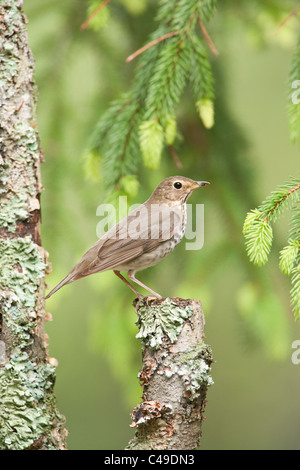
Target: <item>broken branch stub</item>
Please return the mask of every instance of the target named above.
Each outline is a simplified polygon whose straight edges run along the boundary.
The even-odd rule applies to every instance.
[[[200,444],[202,422],[204,418],[207,389],[213,382],[210,374],[212,359],[210,347],[203,342],[205,321],[201,301],[192,299],[181,299],[177,297],[159,300],[149,303],[141,302],[137,311],[139,332],[136,337],[142,339],[143,349],[143,367],[139,374],[140,383],[143,388],[142,402],[133,409],[131,426],[136,429],[135,437],[130,441],[127,448],[131,450],[153,449],[164,450],[193,450],[198,448]]]

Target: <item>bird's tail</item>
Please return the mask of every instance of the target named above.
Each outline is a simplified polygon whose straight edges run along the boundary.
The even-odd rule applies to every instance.
[[[69,283],[73,281],[74,279],[73,274],[72,276],[70,272],[59,284],[50,291],[45,298],[46,299],[47,299],[60,289],[60,288]]]

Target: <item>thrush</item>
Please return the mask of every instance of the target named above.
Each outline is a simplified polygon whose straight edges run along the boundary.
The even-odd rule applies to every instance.
[[[164,179],[155,189],[149,199],[108,231],[86,252],[70,272],[46,297],[48,298],[65,285],[95,273],[111,270],[135,293],[140,300],[144,298],[119,271],[126,271],[130,280],[142,287],[157,298],[162,298],[159,294],[148,287],[135,277],[136,272],[155,265],[169,254],[181,240],[185,232],[187,215],[186,204],[187,200],[194,190],[209,183],[205,181],[197,181],[181,176],[175,176]]]

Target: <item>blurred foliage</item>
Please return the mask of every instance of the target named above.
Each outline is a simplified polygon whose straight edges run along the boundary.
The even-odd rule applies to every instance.
[[[275,184],[273,155],[264,155],[269,174],[263,175],[263,161],[258,161],[252,150],[253,141],[244,123],[238,121],[229,90],[235,85],[228,58],[233,49],[231,41],[240,42],[239,37],[246,38],[250,47],[260,54],[271,48],[282,48],[292,54],[297,42],[299,19],[295,14],[275,36],[277,27],[297,5],[296,1],[254,0],[229,0],[217,3],[217,11],[212,20],[203,22],[221,55],[217,59],[211,52],[199,28],[195,33],[211,69],[214,80],[214,110],[212,93],[196,99],[192,88],[182,86],[180,101],[176,98],[176,106],[169,109],[161,130],[155,127],[162,152],[150,157],[154,170],[148,169],[150,144],[144,140],[153,116],[141,116],[138,122],[132,121],[134,136],[129,171],[117,173],[119,178],[116,190],[109,197],[107,189],[113,188],[108,167],[118,155],[101,153],[102,142],[97,133],[107,118],[111,120],[107,133],[114,129],[116,140],[108,144],[118,145],[118,126],[110,112],[135,87],[139,64],[156,58],[157,51],[168,44],[153,47],[129,64],[124,59],[154,38],[153,31],[161,25],[156,21],[158,6],[167,2],[152,0],[112,0],[83,32],[80,27],[100,2],[80,0],[45,0],[41,3],[31,0],[25,0],[25,11],[29,21],[29,38],[36,62],[36,81],[39,92],[37,112],[39,130],[46,161],[42,168],[45,191],[42,198],[43,222],[42,226],[43,244],[50,254],[54,269],[48,281],[54,287],[96,239],[96,207],[105,200],[117,202],[117,195],[126,194],[130,203],[144,201],[163,178],[178,173],[194,178],[211,181],[211,186],[194,195],[190,202],[205,202],[205,242],[203,250],[194,253],[185,249],[184,240],[172,255],[158,266],[141,273],[142,279],[163,295],[201,299],[210,324],[213,350],[227,344],[219,353],[220,363],[229,346],[226,336],[237,330],[242,349],[257,351],[265,357],[285,360],[289,353],[293,316],[288,299],[288,285],[273,261],[282,246],[280,233],[275,240],[269,263],[261,269],[251,265],[246,255],[242,230],[246,212],[258,205],[266,190],[262,183],[270,179]],[[82,431],[71,425],[77,414],[83,421],[85,417],[67,384],[73,384],[80,364],[85,374],[93,362],[81,364],[82,340],[85,333],[88,349],[99,355],[108,368],[101,372],[99,393],[109,390],[103,399],[114,398],[114,402],[99,411],[105,424],[106,435],[102,435],[101,444],[105,449],[107,435],[116,440],[114,419],[111,409],[121,414],[123,397],[127,412],[138,402],[141,391],[133,376],[140,362],[131,292],[111,273],[101,273],[66,287],[49,300],[48,308],[53,312],[55,322],[49,326],[50,343],[55,349],[61,364],[58,370],[58,391],[69,414],[63,409],[71,428],[70,440],[78,446],[82,444]],[[243,376],[248,359],[239,360],[235,356],[234,377]],[[257,110],[248,108],[243,110],[245,116],[257,120]],[[77,347],[72,356],[67,347],[73,339]],[[254,106],[255,83],[252,89],[246,90]],[[96,398],[93,394],[90,414],[93,421]],[[222,392],[220,403],[231,399],[232,390],[225,396]],[[289,165],[283,177],[288,180],[293,169]],[[146,148],[142,154],[138,146],[140,137]],[[260,102],[259,110],[269,109],[267,102]],[[288,86],[283,84],[282,94],[289,94]],[[82,386],[85,396],[93,391]],[[119,439],[125,447],[127,434]],[[65,373],[64,390],[59,387]],[[242,62],[242,58],[237,55],[235,62]],[[88,397],[84,409],[89,410]],[[178,170],[178,158],[183,168]],[[282,230],[285,236],[285,218]],[[236,396],[234,406],[239,407]],[[288,82],[288,67],[285,75]]]

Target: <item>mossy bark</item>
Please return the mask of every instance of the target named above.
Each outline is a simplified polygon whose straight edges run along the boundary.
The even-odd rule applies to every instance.
[[[0,279],[0,449],[65,449],[65,437],[64,418],[57,410],[54,393],[55,371],[55,362],[47,356],[47,343],[44,331],[45,314],[44,305],[45,276],[47,269],[47,254],[41,245],[40,228],[40,194],[42,190],[40,174],[40,165],[43,155],[40,147],[35,118],[36,92],[33,79],[34,61],[29,47],[25,26],[27,21],[22,11],[23,0],[2,0],[0,4],[0,35],[1,39],[0,52],[0,108],[1,112],[0,129],[0,258],[1,262]]]
[[[137,311],[139,331],[137,337],[142,339],[143,345],[143,366],[139,376],[143,391],[143,402],[134,409],[132,415],[132,425],[136,430],[135,436],[128,445],[127,450],[194,450],[199,448],[201,435],[201,429],[206,401],[207,388],[213,383],[210,373],[212,358],[210,347],[204,343],[204,326],[205,322],[201,302],[197,300],[176,298],[161,299],[150,303],[141,302]]]

